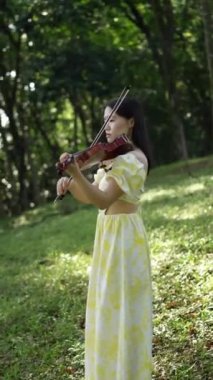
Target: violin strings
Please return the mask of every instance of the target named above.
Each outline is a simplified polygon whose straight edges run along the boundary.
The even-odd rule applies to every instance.
[[[114,106],[111,113],[110,114],[103,124],[99,132],[98,133],[90,146],[91,147],[97,142],[103,133],[105,127],[114,113],[116,113],[116,112],[123,101],[127,95],[129,91],[129,88],[127,87],[125,87],[121,93]]]

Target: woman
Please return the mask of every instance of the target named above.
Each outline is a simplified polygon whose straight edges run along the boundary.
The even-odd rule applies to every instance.
[[[132,142],[133,146],[132,151],[102,163],[98,170],[93,185],[86,179],[75,162],[69,165],[67,172],[73,177],[71,183],[65,176],[57,182],[57,194],[60,195],[70,191],[75,198],[84,203],[90,203],[99,208],[94,245],[94,249],[89,284],[86,315],[85,350],[85,380],[150,380],[152,365],[151,353],[152,343],[152,298],[149,250],[145,231],[139,208],[140,200],[149,167],[149,161],[148,152],[142,120],[140,104],[136,99],[126,98],[115,113],[110,119],[105,128],[107,142],[111,144],[119,135],[126,134]],[[116,100],[108,102],[104,112],[104,118],[107,119],[111,112]],[[67,152],[60,157],[61,162],[67,158]]]

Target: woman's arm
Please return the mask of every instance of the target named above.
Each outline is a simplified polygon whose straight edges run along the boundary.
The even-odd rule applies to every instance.
[[[82,203],[87,204],[91,203],[90,202],[89,200],[81,190],[81,189],[78,185],[74,180],[67,177],[62,177],[58,180],[57,185],[57,195],[64,195],[68,192],[72,193],[72,194],[74,198]]]
[[[120,197],[123,193],[116,183],[112,178],[109,178],[106,183],[104,190],[100,190],[95,182],[91,183],[87,180],[79,170],[76,176],[70,180],[68,177],[61,177],[57,183],[57,195],[66,194],[68,190],[73,196],[76,199],[82,203],[87,204],[92,204],[101,209],[106,209]]]
[[[114,179],[110,178],[107,181],[104,190],[100,190],[97,184],[93,184],[89,182],[80,170],[78,165],[73,157],[73,162],[70,163],[65,172],[73,178],[70,182],[68,177],[63,177],[58,181],[57,186],[57,193],[58,195],[66,193],[68,191],[78,200],[83,203],[92,204],[101,209],[106,209],[120,197],[124,193],[117,184]],[[68,154],[64,153],[60,158],[61,162],[66,159]]]
[[[100,190],[95,184],[91,184],[83,175],[79,169],[75,174],[73,179],[70,184],[69,190],[75,198],[77,189],[80,189],[82,198],[86,199],[88,203],[95,205],[98,209],[106,209],[120,197],[124,193],[117,184],[114,179],[110,178],[107,181],[104,190]]]

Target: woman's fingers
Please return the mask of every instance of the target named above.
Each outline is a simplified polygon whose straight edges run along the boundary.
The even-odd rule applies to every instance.
[[[69,178],[65,177],[61,177],[57,183],[57,195],[64,195],[67,191],[69,186],[69,182],[70,182]]]
[[[57,182],[56,187],[56,192],[58,196],[62,194],[62,191],[61,180],[60,178]]]
[[[60,156],[59,161],[62,163],[67,160],[67,159],[70,155],[70,154],[66,152],[64,153]]]

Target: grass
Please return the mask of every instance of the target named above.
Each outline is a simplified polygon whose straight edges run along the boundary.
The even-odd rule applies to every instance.
[[[6,380],[83,380],[84,354],[84,322],[88,277],[87,273],[91,258],[96,216],[96,211],[91,207],[77,207],[70,197],[64,200],[56,209],[51,205],[28,212],[17,218],[1,220],[0,225],[0,331],[0,378]],[[155,169],[150,174],[142,200],[143,216],[149,237],[152,261],[154,304],[154,334],[153,343],[154,365],[153,380],[209,380],[213,371],[210,354],[212,346],[211,329],[211,286],[210,279],[212,272],[210,261],[212,250],[211,234],[212,230],[212,178],[213,157],[190,161],[191,177],[183,163],[178,163]]]

